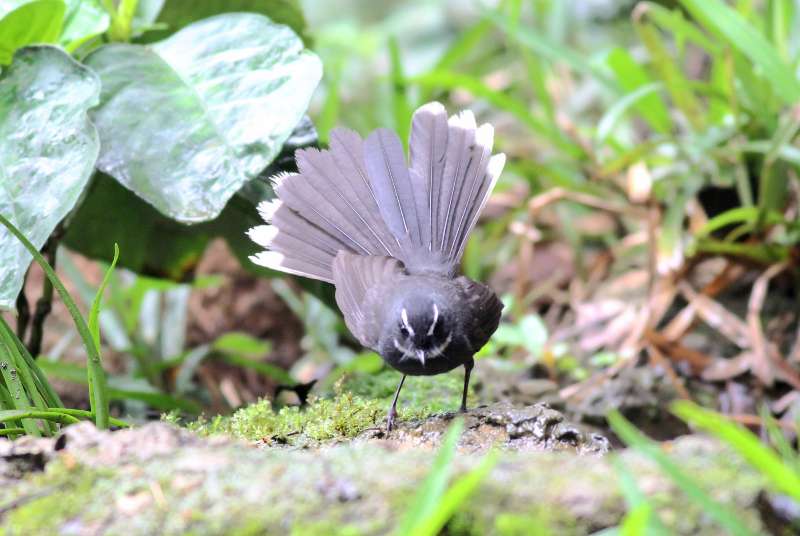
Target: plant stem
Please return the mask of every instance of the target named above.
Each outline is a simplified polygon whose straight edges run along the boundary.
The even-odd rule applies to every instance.
[[[25,292],[25,285],[27,278],[28,270],[23,278],[23,284],[16,301],[17,317],[17,323],[16,328],[17,336],[19,339],[24,341],[30,319],[30,311],[28,301]]]
[[[30,335],[27,346],[29,352],[35,360],[41,352],[42,341],[44,330],[44,323],[47,317],[52,310],[53,294],[54,289],[52,283],[49,278],[43,277],[42,296],[37,301],[31,327]],[[64,231],[63,225],[59,223],[49,237],[42,250],[42,254],[50,265],[55,270],[57,248]]]

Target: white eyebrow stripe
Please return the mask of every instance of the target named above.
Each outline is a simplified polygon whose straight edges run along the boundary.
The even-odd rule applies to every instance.
[[[410,325],[407,313],[407,311],[404,307],[401,312],[401,318],[403,323],[405,327],[408,331],[411,336],[412,336],[416,335],[413,329]]]
[[[433,310],[434,314],[433,321],[428,330],[427,333],[428,336],[432,336],[439,318],[439,312],[438,307],[436,303],[434,303],[433,306]]]

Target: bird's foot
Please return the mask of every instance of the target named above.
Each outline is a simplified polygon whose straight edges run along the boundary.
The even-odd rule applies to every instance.
[[[389,411],[387,415],[387,420],[386,431],[387,435],[394,427],[395,421],[397,417],[397,411],[393,406]]]

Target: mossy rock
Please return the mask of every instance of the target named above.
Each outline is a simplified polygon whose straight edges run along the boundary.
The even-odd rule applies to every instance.
[[[385,440],[364,440],[318,448],[254,448],[253,444],[219,437],[209,439],[161,422],[118,432],[98,432],[88,422],[70,427],[62,440],[40,441],[28,452],[45,460],[44,469],[19,479],[7,474],[0,488],[3,535],[68,534],[386,534],[395,530],[432,467],[435,452],[425,448],[398,448]],[[606,456],[579,456],[574,453],[506,450],[472,496],[461,504],[447,526],[447,534],[585,534],[620,524],[627,508],[620,486],[620,464],[630,472],[657,509],[670,534],[718,534],[722,533],[696,502],[684,496],[658,468],[635,452],[623,451]],[[747,526],[757,534],[763,529],[756,503],[764,483],[759,475],[714,441],[698,437],[684,437],[670,444],[670,455],[717,500],[737,512]],[[478,466],[486,455],[470,452],[468,446],[459,451],[451,469],[451,482]]]

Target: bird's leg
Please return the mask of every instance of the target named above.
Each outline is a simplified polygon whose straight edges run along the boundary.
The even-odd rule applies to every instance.
[[[399,394],[406,378],[404,374],[397,388],[394,396],[393,401],[387,416],[387,433],[391,431],[393,427],[395,418],[397,417],[396,405],[398,400]]]
[[[464,364],[465,372],[462,400],[460,411],[463,413],[467,411],[467,398],[470,376],[471,371],[474,365],[474,361],[471,357],[470,360]]]

